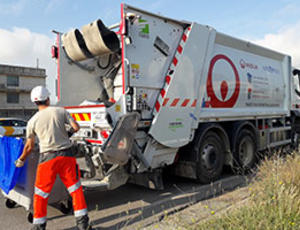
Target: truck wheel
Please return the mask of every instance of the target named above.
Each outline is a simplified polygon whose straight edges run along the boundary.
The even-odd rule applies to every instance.
[[[224,143],[217,133],[209,130],[199,142],[197,146],[198,151],[197,154],[198,158],[197,165],[197,180],[202,183],[208,183],[217,180],[220,176],[222,172],[225,158],[224,150],[225,148]]]
[[[253,133],[253,132],[250,131],[246,129],[244,129],[239,132],[236,143],[235,144],[235,152],[233,153],[235,161],[236,168],[234,169],[238,172],[240,172],[245,173],[250,171],[254,166],[256,162],[257,158],[257,150],[256,139]]]
[[[5,204],[7,208],[11,209],[15,207],[16,206],[16,202],[12,201],[14,200],[7,199],[6,200]]]
[[[293,150],[298,151],[299,151],[299,142],[300,144],[299,139],[299,134],[295,132],[292,132],[292,142],[291,146]]]

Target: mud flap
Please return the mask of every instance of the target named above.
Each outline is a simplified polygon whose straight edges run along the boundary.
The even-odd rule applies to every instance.
[[[127,163],[129,159],[137,129],[138,123],[140,116],[138,113],[131,113],[121,117],[117,123],[111,134],[109,138],[106,142],[102,147],[102,151],[107,161],[116,164],[123,165]]]
[[[129,180],[129,183],[135,184],[149,188],[155,190],[163,190],[164,188],[163,180],[162,175],[162,170],[160,169],[156,169],[151,172],[135,174],[132,174]]]
[[[102,191],[113,190],[127,183],[128,179],[129,179],[129,175],[124,167],[116,164],[114,164],[109,170],[107,173],[107,177],[106,175],[102,180],[93,179],[95,180],[84,180],[82,181],[82,185],[84,188],[84,190],[96,191]]]

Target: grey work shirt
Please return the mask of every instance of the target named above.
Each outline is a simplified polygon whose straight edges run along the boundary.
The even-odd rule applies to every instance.
[[[50,106],[45,109],[37,112],[28,122],[26,132],[27,139],[33,136],[37,136],[39,140],[40,152],[41,153],[52,151],[57,151],[69,148],[73,145],[72,144],[69,139],[65,126],[65,124],[71,124],[71,121],[74,121],[70,114],[63,108]]]

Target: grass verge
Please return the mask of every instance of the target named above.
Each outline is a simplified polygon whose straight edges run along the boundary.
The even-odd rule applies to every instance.
[[[250,197],[247,205],[237,209],[229,209],[225,214],[211,218],[203,223],[201,222],[186,228],[187,229],[208,230],[206,229],[234,230],[241,229],[245,230],[250,229],[272,230],[277,229],[300,229],[300,155],[296,154],[292,154],[287,156],[284,158],[278,156],[265,160],[258,169],[257,177],[249,187]]]

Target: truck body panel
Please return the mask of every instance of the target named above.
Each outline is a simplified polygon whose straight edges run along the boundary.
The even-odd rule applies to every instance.
[[[149,133],[158,141],[162,144],[171,147],[179,147],[185,145],[191,140],[192,126],[194,121],[198,121],[197,112],[200,107],[200,102],[199,98],[203,95],[203,91],[200,90],[200,85],[207,49],[208,40],[210,31],[209,28],[194,23],[194,24],[187,28],[178,46],[177,51],[171,64],[170,69],[166,76],[164,86],[160,93],[159,97],[154,109],[154,119]],[[195,45],[200,41],[201,41],[201,45]],[[165,132],[160,132],[162,128]]]
[[[245,47],[249,47],[249,51],[239,50],[221,45],[215,44],[214,50],[211,56],[211,60],[207,70],[207,77],[202,86],[206,92],[205,96],[202,100],[202,111],[200,115],[201,118],[210,117],[223,117],[237,116],[235,117],[250,116],[279,115],[289,115],[290,75],[288,66],[290,65],[289,56],[281,55],[281,60],[277,60],[273,58],[255,54],[254,55],[256,46],[251,44],[244,43]]]

